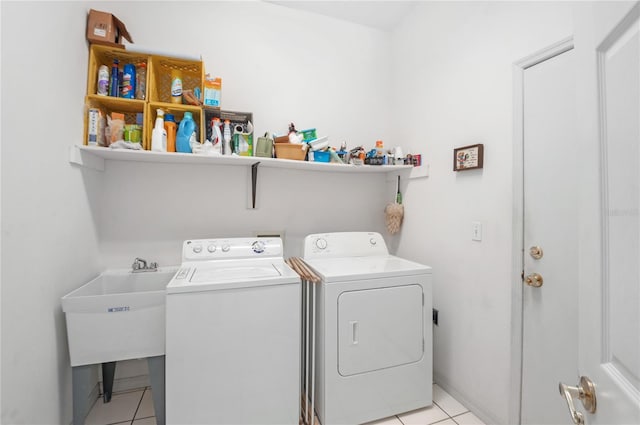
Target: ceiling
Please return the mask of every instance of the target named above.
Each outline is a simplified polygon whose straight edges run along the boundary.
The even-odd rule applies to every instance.
[[[389,31],[396,27],[403,19],[415,6],[418,1],[372,1],[358,0],[328,1],[306,0],[289,0],[285,1],[265,0],[270,3],[331,17],[354,23],[363,25],[385,31]]]

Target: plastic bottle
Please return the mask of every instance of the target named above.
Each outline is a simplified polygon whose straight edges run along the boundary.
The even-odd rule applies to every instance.
[[[101,65],[98,72],[97,89],[97,94],[104,96],[108,95],[109,91],[109,68],[105,65]]]
[[[142,62],[136,68],[137,75],[136,76],[136,83],[135,98],[137,99],[144,100],[146,96],[146,63]]]
[[[226,119],[224,122],[223,141],[223,155],[232,155],[230,142],[231,140],[231,135],[230,120]]]
[[[376,149],[376,156],[380,157],[384,156],[384,150],[383,141],[381,140],[377,140],[376,143],[375,147]]]
[[[167,137],[167,133],[164,127],[164,118],[163,120],[164,112],[162,109],[158,109],[154,128],[152,131],[152,145],[151,150],[157,152],[166,152]]]
[[[182,72],[179,70],[171,70],[171,103],[175,103],[182,104],[182,95],[183,87]]]
[[[195,130],[195,121],[193,120],[192,113],[188,111],[186,111],[182,120],[179,125],[176,137],[176,152],[190,153],[192,152],[191,147],[189,142],[192,134]]]
[[[136,79],[136,72],[134,64],[125,64],[123,70],[122,93],[122,97],[132,99],[135,97]]]
[[[109,96],[118,97],[119,93],[119,63],[118,59],[114,59],[111,70],[111,79],[110,83]]]
[[[166,131],[167,135],[167,144],[166,148],[167,152],[176,152],[176,137],[177,125],[175,121],[174,115],[170,114],[166,114],[164,117],[164,127]]]
[[[214,148],[214,152],[219,153],[217,154],[222,154],[222,146],[223,142],[220,127],[220,118],[214,117],[211,122],[211,142]]]
[[[385,165],[387,164],[387,157],[386,157],[382,140],[377,140],[376,143],[376,157],[381,161],[376,164]]]
[[[221,147],[222,145],[222,134],[220,129],[221,123],[219,118],[215,117],[214,117],[211,122],[211,141],[213,145],[220,144]]]

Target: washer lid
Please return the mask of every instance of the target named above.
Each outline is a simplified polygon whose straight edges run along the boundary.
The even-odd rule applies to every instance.
[[[431,267],[398,257],[390,255],[383,256],[348,257],[313,259],[305,259],[305,262],[311,266],[316,272],[322,276],[325,282],[332,282],[370,278],[378,278],[394,276],[406,276],[431,273]]]
[[[300,283],[300,276],[281,260],[268,259],[263,261],[246,260],[234,261],[218,261],[206,263],[184,263],[167,287],[167,293],[193,292],[240,288],[296,283]]]

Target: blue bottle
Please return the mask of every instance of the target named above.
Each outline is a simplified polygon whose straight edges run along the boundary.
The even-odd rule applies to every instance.
[[[113,62],[111,72],[111,79],[110,83],[109,96],[115,97],[119,97],[119,88],[120,84],[119,79],[119,63],[118,59],[114,59]]]
[[[136,72],[134,64],[125,64],[123,69],[122,92],[122,97],[132,99],[135,97],[136,83]]]
[[[176,151],[184,153],[192,153],[189,141],[192,135],[195,131],[196,126],[192,116],[192,113],[187,111],[184,114],[182,121],[180,122],[176,136]]]

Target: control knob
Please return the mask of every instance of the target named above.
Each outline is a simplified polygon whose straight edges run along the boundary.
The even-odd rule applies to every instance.
[[[256,241],[252,243],[252,248],[253,252],[259,254],[265,251],[265,243],[262,241]]]
[[[375,238],[370,238],[370,244],[374,246],[378,243],[377,242]]]
[[[230,250],[230,246],[229,244],[226,244],[222,245],[222,251],[224,252],[228,252]]]
[[[316,247],[321,250],[322,250],[326,249],[327,245],[327,241],[326,240],[322,238],[318,238],[315,242]]]
[[[194,253],[198,254],[198,253],[202,252],[202,246],[200,245],[194,245],[192,249]]]
[[[216,246],[213,244],[212,244],[208,246],[207,249],[209,253],[214,253],[216,250]]]

